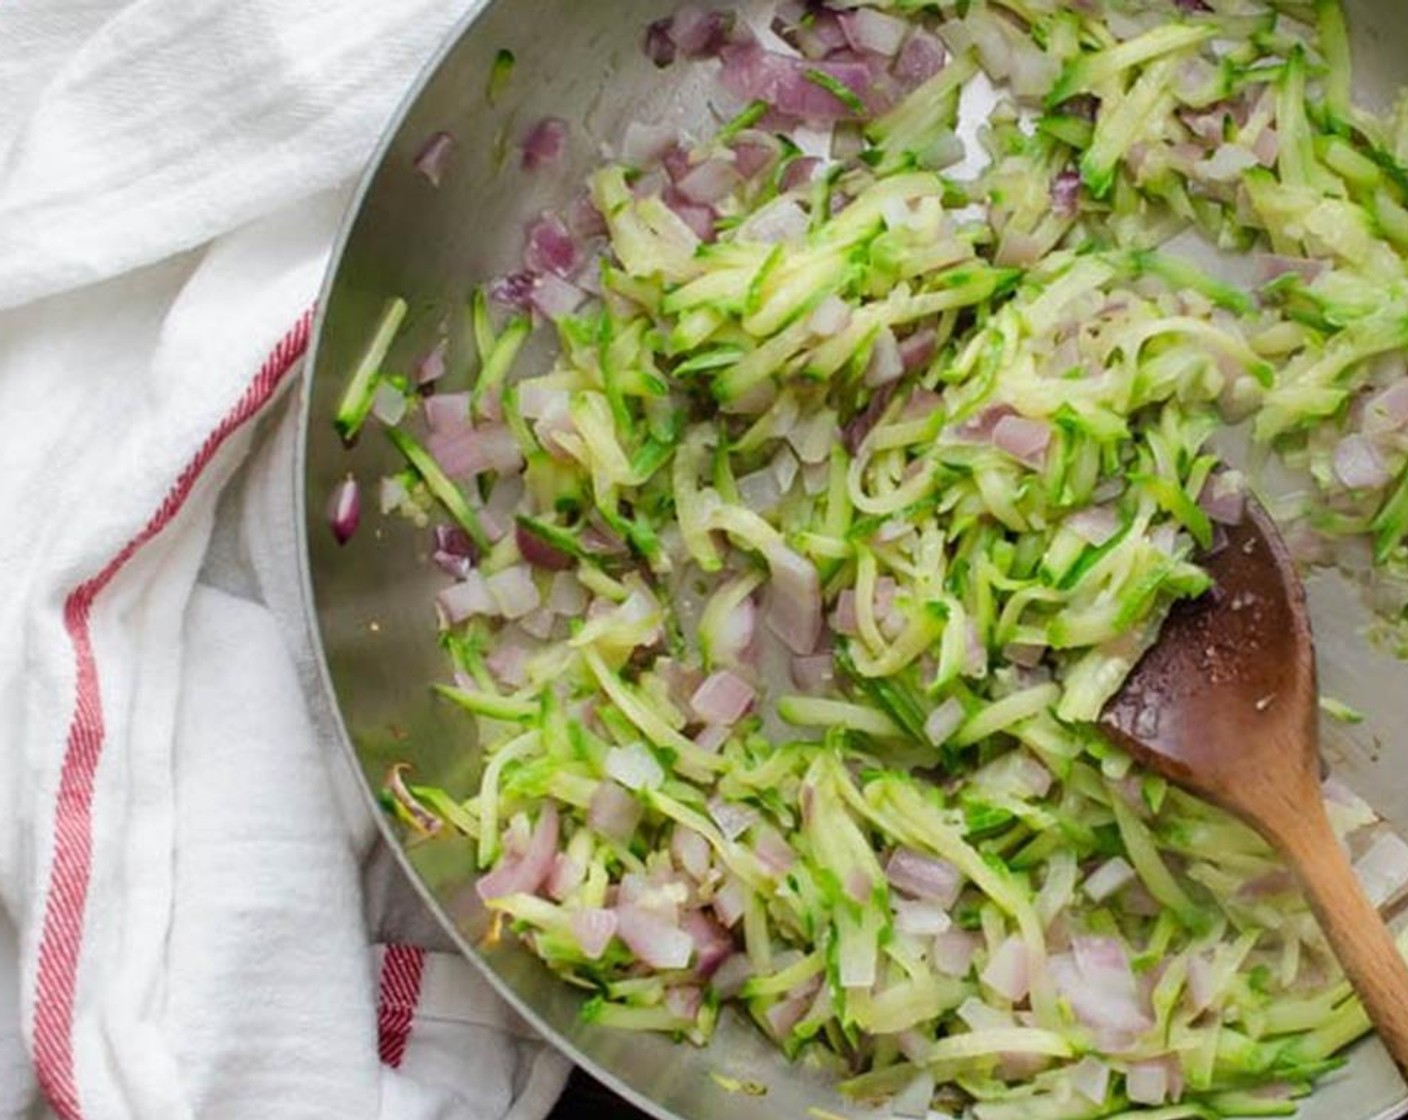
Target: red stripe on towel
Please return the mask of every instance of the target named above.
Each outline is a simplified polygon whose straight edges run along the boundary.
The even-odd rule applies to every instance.
[[[419,948],[397,944],[387,946],[383,958],[379,988],[378,1021],[378,1052],[381,1061],[390,1068],[398,1069],[403,1061],[419,999],[425,961],[425,951]]]
[[[40,1085],[61,1120],[82,1120],[83,1112],[74,1069],[73,1020],[85,910],[91,875],[94,779],[106,738],[98,668],[93,651],[90,620],[95,601],[135,555],[177,517],[200,477],[227,439],[261,411],[307,348],[314,313],[310,307],[275,348],[233,409],[208,436],[142,530],[94,577],[73,591],[65,602],[64,622],[74,650],[76,666],[76,696],[62,768],[55,814],[54,849],[39,949],[33,1029],[34,1060]]]

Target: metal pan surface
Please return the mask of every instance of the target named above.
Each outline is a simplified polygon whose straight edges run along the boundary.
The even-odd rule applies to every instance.
[[[406,99],[354,198],[329,272],[303,394],[304,431],[297,479],[306,537],[302,578],[311,631],[343,745],[373,798],[392,763],[410,762],[419,780],[467,794],[476,784],[480,761],[465,747],[465,725],[425,687],[444,667],[429,606],[443,579],[427,557],[423,533],[369,509],[361,531],[345,548],[335,545],[323,516],[327,495],[350,470],[366,482],[400,467],[385,440],[365,440],[348,452],[330,424],[338,392],[388,297],[406,297],[411,311],[388,364],[405,369],[430,347],[442,322],[456,323],[471,287],[514,266],[527,220],[570,199],[600,156],[600,147],[636,119],[699,130],[710,121],[703,68],[656,70],[639,49],[642,28],[673,10],[676,0],[486,0],[475,5]],[[704,1049],[588,1025],[579,1016],[580,996],[510,941],[484,945],[488,920],[473,891],[472,860],[452,843],[407,849],[383,817],[384,832],[418,889],[458,946],[527,1019],[591,1074],[662,1120],[803,1118],[812,1107],[839,1116],[877,1115],[846,1103],[822,1075],[789,1064],[759,1032],[736,1015],[725,1015],[713,1043]],[[1369,714],[1363,725],[1325,728],[1325,752],[1340,776],[1403,832],[1408,823],[1408,667],[1372,650],[1358,633],[1366,619],[1352,589],[1330,577],[1310,588],[1324,689]],[[1408,80],[1408,13],[1398,0],[1348,0],[1361,102],[1383,109]],[[1372,1040],[1356,1048],[1346,1069],[1324,1083],[1302,1108],[1304,1120],[1382,1120],[1400,1114],[1408,1094],[1382,1049]],[[521,135],[545,114],[566,119],[570,138],[564,165],[551,175],[526,175],[510,154]],[[434,189],[412,166],[427,138],[442,129],[458,140],[441,187]],[[506,47],[517,57],[513,79],[492,107],[484,93],[495,54]],[[765,1097],[729,1093],[710,1074],[765,1084]],[[743,9],[773,6],[742,0]]]

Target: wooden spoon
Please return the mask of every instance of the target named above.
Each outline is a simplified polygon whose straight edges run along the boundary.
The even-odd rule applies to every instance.
[[[1315,660],[1304,589],[1274,523],[1260,505],[1248,499],[1241,524],[1227,527],[1227,543],[1204,560],[1215,586],[1200,599],[1175,606],[1156,645],[1145,655],[1103,714],[1100,727],[1111,739],[1151,769],[1243,818],[1288,859],[1343,967],[1399,1069],[1408,1074],[1408,969],[1379,913],[1365,895],[1332,830],[1322,801]]]

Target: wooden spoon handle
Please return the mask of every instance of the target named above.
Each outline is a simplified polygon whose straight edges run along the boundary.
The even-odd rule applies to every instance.
[[[1336,837],[1318,795],[1308,799],[1292,826],[1278,831],[1277,840],[1297,870],[1319,922],[1371,1020],[1400,1070],[1408,1078],[1408,967],[1384,921],[1365,894],[1348,859]]]

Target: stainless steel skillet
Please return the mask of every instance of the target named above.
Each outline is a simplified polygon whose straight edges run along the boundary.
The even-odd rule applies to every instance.
[[[454,323],[472,285],[514,267],[528,219],[568,202],[599,157],[599,148],[636,119],[702,129],[709,122],[709,80],[700,68],[657,71],[638,49],[643,27],[674,9],[676,0],[487,0],[476,5],[407,98],[357,194],[328,277],[303,400],[305,415],[301,478],[307,541],[303,578],[313,634],[323,653],[324,680],[340,717],[343,745],[366,780],[369,799],[393,762],[410,761],[419,779],[463,794],[475,787],[480,762],[465,750],[465,723],[433,699],[425,683],[443,674],[443,663],[428,605],[444,579],[427,559],[423,533],[368,509],[361,532],[344,548],[335,545],[322,516],[327,494],[349,470],[370,481],[400,466],[390,446],[373,438],[346,452],[329,423],[337,396],[387,298],[403,295],[412,309],[389,365],[404,369],[431,346],[442,321]],[[530,1021],[595,1076],[662,1119],[804,1117],[812,1107],[837,1115],[872,1115],[847,1104],[819,1074],[788,1064],[767,1040],[741,1019],[727,1015],[711,1047],[702,1050],[583,1024],[579,996],[512,943],[482,946],[488,920],[473,892],[472,859],[452,843],[406,849],[389,825],[385,832],[413,880],[462,950]],[[1327,727],[1323,741],[1341,776],[1402,830],[1408,822],[1408,667],[1372,652],[1357,632],[1364,619],[1351,592],[1333,579],[1311,587],[1324,688],[1370,714],[1357,728]],[[1399,0],[1348,0],[1361,101],[1381,108],[1408,79],[1408,8]],[[1301,1110],[1307,1120],[1375,1120],[1400,1113],[1405,1087],[1376,1043],[1358,1047],[1347,1070],[1325,1083]],[[514,144],[534,122],[549,113],[568,122],[570,141],[564,165],[549,175],[527,175],[518,168]],[[442,129],[458,141],[439,190],[412,168],[426,138]],[[485,90],[495,55],[502,47],[516,55],[514,74],[492,107]],[[766,1096],[729,1093],[710,1073],[766,1085]],[[736,6],[770,8],[772,3],[742,0]]]

